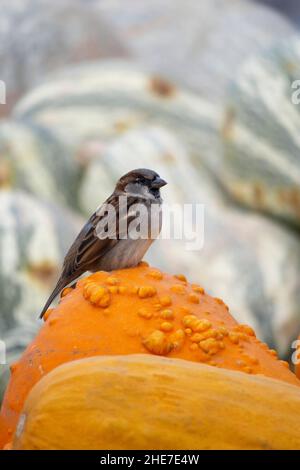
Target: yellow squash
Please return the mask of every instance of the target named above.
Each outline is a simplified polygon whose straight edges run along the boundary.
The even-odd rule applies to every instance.
[[[300,449],[300,391],[299,387],[274,379],[182,360],[148,355],[91,357],[67,363],[56,368],[34,386],[27,399],[19,421],[13,444],[13,449],[252,449]]]

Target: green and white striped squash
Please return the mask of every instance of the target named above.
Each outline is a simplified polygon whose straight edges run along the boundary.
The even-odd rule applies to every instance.
[[[10,377],[10,373],[8,365],[0,364],[0,406],[4,395],[6,387]]]
[[[153,73],[158,73],[182,86],[188,87],[205,97],[211,102],[222,104],[222,100],[226,97],[227,85],[232,79],[239,65],[250,55],[256,55],[277,39],[283,39],[290,36],[295,30],[286,18],[273,9],[253,1],[243,0],[184,0],[131,0],[127,3],[122,0],[94,0],[102,16],[122,38],[125,45],[130,51],[133,58]]]
[[[43,203],[23,192],[17,191],[1,190],[0,195],[0,339],[6,342],[8,361],[14,358],[28,343],[33,336],[38,326],[38,315],[59,273],[64,255],[78,232],[82,222],[69,212],[56,206]]]
[[[33,194],[39,198],[53,202],[61,203],[65,205],[76,206],[77,196],[77,185],[80,178],[81,167],[77,162],[72,160],[70,156],[49,131],[41,126],[11,120],[11,121],[0,121],[0,188],[17,188]]]
[[[300,104],[293,104],[292,95],[298,91],[292,87],[294,81],[300,78],[300,36],[296,35],[288,39],[275,44],[263,54],[249,58],[237,72],[231,87],[223,125],[224,158],[220,173],[223,184],[236,200],[253,208],[278,216],[300,226]]]
[[[101,138],[104,144],[129,129],[145,124],[160,125],[177,133],[195,152],[199,153],[199,143],[205,159],[210,149],[209,142],[214,139],[221,122],[221,114],[218,108],[199,96],[176,87],[173,83],[146,72],[140,67],[124,60],[109,60],[71,67],[54,75],[22,99],[14,110],[13,116],[17,119],[47,128],[63,146],[73,153],[73,159],[86,163],[88,158],[85,153],[85,148]]]
[[[56,1],[46,0],[39,2],[35,0],[25,0],[19,1],[1,0],[0,56],[1,70],[0,79],[5,81],[7,94],[6,105],[0,105],[0,116],[7,115],[15,101],[47,74],[69,64],[91,59],[112,56],[121,56],[125,54],[124,46],[108,25],[103,20],[94,5],[90,2],[88,8],[85,1],[63,0]]]

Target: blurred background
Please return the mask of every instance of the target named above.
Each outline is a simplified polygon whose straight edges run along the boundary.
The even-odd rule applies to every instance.
[[[145,258],[164,271],[186,274],[190,281],[198,282],[211,294],[223,298],[237,319],[254,327],[259,338],[278,350],[283,359],[291,355],[291,342],[300,333],[300,104],[292,102],[293,82],[300,78],[300,5],[298,1],[202,0],[69,0],[2,0],[0,20],[0,79],[6,84],[6,104],[0,104],[0,339],[6,343],[8,362],[15,360],[39,328],[38,316],[58,275],[64,255],[85,220],[112,191],[120,175],[136,167],[149,167],[159,172],[169,183],[163,191],[166,203],[200,203],[205,205],[205,244],[200,252],[186,252],[183,241],[158,241]],[[7,367],[2,367],[0,384],[4,385],[9,373]]]

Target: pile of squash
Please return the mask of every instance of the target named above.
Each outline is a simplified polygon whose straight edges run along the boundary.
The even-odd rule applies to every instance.
[[[142,262],[138,267],[111,272],[98,272],[78,281],[75,288],[66,288],[57,307],[46,312],[44,325],[18,361],[11,366],[12,376],[4,397],[0,418],[0,446],[5,449],[283,449],[300,449],[300,431],[297,423],[300,410],[300,382],[285,362],[278,359],[276,352],[257,339],[251,327],[237,323],[222,300],[208,296],[200,285],[188,283],[184,275],[169,275]]]

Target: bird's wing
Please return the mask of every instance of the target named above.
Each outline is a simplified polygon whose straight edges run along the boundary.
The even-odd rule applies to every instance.
[[[136,216],[134,211],[130,213],[130,206],[141,201],[134,197],[127,197],[127,202],[126,211],[121,210],[118,201],[118,196],[112,195],[91,217],[82,229],[67,253],[64,261],[62,273],[55,288],[47,301],[41,313],[40,318],[42,318],[44,314],[54,299],[65,286],[76,279],[85,272],[96,268],[101,269],[101,260],[110,250],[114,248],[121,238],[127,235],[127,230],[130,223]],[[105,208],[106,203],[112,204],[115,210],[107,213],[101,209]],[[123,227],[120,233],[120,226]],[[124,219],[124,224],[120,223]]]
[[[69,277],[78,271],[78,276],[87,271],[93,266],[101,264],[101,258],[117,244],[119,239],[125,234],[119,234],[119,221],[120,217],[127,219],[126,228],[134,216],[128,216],[127,212],[120,215],[119,206],[117,199],[110,197],[91,217],[81,231],[69,250],[65,258],[63,268],[63,276]],[[108,212],[103,209],[107,203],[111,203],[115,210],[114,212]],[[128,198],[127,207],[135,202]]]
[[[82,229],[69,250],[64,260],[62,273],[52,293],[46,303],[40,315],[41,319],[54,299],[65,286],[76,279],[86,271],[90,270],[90,266],[104,255],[116,244],[118,240],[108,238],[104,239],[99,239],[96,232],[97,230],[97,225],[102,219],[101,215],[99,215],[97,210],[91,217]]]

